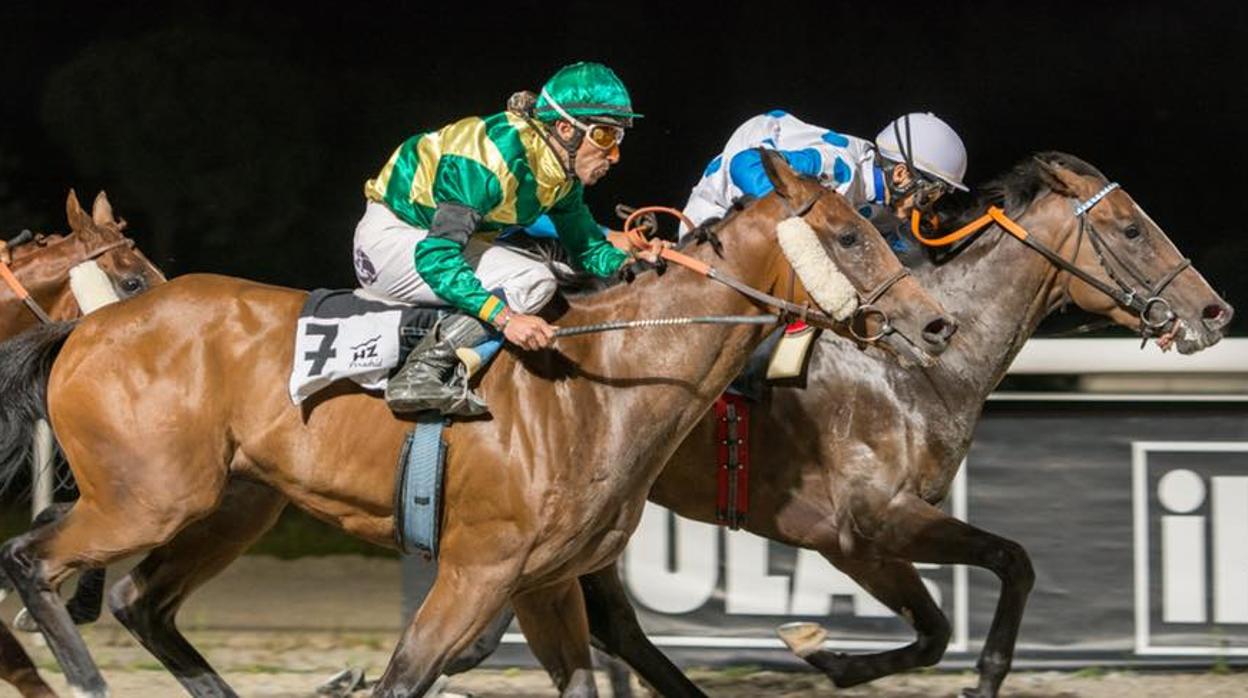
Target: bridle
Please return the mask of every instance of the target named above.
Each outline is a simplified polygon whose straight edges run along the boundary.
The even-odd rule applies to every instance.
[[[1119,183],[1111,182],[1087,200],[1075,206],[1073,211],[1080,224],[1079,235],[1081,239],[1086,232],[1101,265],[1119,288],[1114,289],[1098,279],[1092,285],[1115,300],[1119,305],[1137,313],[1141,322],[1141,337],[1146,338],[1160,334],[1162,329],[1171,323],[1176,317],[1169,303],[1161,294],[1191,263],[1190,258],[1183,258],[1154,284],[1132,264],[1113,250],[1092,224],[1087,215],[1093,207],[1115,189],[1119,188]],[[1155,320],[1151,318],[1156,308],[1161,310],[1161,320]],[[1125,272],[1128,278],[1124,279],[1118,269]],[[1106,264],[1108,259],[1114,264]]]
[[[50,324],[52,320],[45,310],[35,301],[29,292],[16,277],[9,265],[0,259],[0,277],[36,318],[42,324]],[[127,236],[116,240],[110,241],[90,250],[78,261],[70,265],[70,270],[83,264],[94,261],[114,250],[123,247],[135,249],[135,241]],[[6,244],[7,249],[13,249],[34,239],[33,235],[30,230],[25,230]]]
[[[781,298],[752,287],[714,267],[670,248],[666,248],[660,253],[661,259],[681,265],[729,287],[748,298],[775,310],[779,313],[778,321],[786,324],[801,322],[830,329],[839,321],[822,311],[811,307],[809,303],[798,304],[794,300],[796,285],[795,271],[790,268],[788,298]],[[868,291],[855,290],[858,300],[858,305],[847,327],[851,335],[862,342],[875,342],[896,330],[886,312],[874,304],[910,272],[904,266]],[[666,213],[677,217],[692,230],[701,230],[680,211],[666,207],[651,206],[636,209],[630,213],[624,224],[624,232],[636,248],[645,249],[650,246],[640,227],[633,223],[647,213]],[[830,194],[830,190],[822,189],[795,206],[778,189],[776,192],[788,218],[804,218],[823,196]],[[868,335],[858,334],[853,319],[864,319],[870,316],[880,317],[880,329]],[[712,231],[705,231],[703,235],[718,252],[719,244]]]
[[[1060,269],[1069,273],[1111,299],[1119,306],[1139,316],[1141,337],[1146,340],[1160,334],[1176,317],[1169,302],[1160,295],[1192,262],[1184,257],[1155,284],[1111,248],[1087,216],[1094,207],[1121,185],[1113,181],[1084,201],[1074,200],[1072,212],[1079,223],[1077,242],[1072,260],[1068,260],[1046,245],[1032,237],[1022,226],[1007,216],[1000,207],[990,206],[986,213],[956,231],[937,238],[924,238],[916,221],[912,221],[912,232],[920,243],[932,247],[949,245],[977,232],[993,222],[1012,236],[1044,257]],[[1112,285],[1074,264],[1086,233],[1101,266],[1113,281]],[[1162,319],[1151,318],[1158,309]]]

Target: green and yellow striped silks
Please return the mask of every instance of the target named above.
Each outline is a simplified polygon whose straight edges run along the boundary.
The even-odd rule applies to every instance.
[[[604,240],[583,201],[580,183],[567,176],[557,156],[538,129],[543,127],[506,112],[485,117],[469,117],[433,132],[413,136],[396,149],[377,177],[365,183],[365,196],[390,208],[398,217],[413,226],[428,230],[437,204],[449,201],[471,207],[482,215],[481,232],[493,232],[509,226],[532,224],[542,213],[550,213],[561,241],[583,269],[604,277],[615,272],[627,257]],[[418,245],[414,261],[418,272],[439,298],[488,322],[503,308],[502,304],[483,288],[464,259],[461,246],[449,240],[428,238]]]

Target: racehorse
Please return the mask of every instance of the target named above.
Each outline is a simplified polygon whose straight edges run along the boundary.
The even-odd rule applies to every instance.
[[[108,277],[114,294],[123,299],[164,280],[163,276],[124,235],[125,222],[116,219],[104,192],[97,195],[89,216],[71,190],[66,204],[70,234],[33,237],[5,247],[5,263],[38,310],[23,302],[8,284],[0,284],[0,340],[7,339],[39,323],[41,310],[52,321],[70,320],[82,314],[71,288],[70,271],[84,264],[94,263]],[[0,622],[0,679],[15,686],[24,697],[53,696],[51,689],[42,681],[29,657],[4,624]],[[90,593],[97,595],[103,588],[98,585],[93,589],[85,588],[82,596],[89,608],[80,614],[90,616],[98,613],[99,599],[91,599]],[[0,574],[0,594],[6,589],[6,578]]]
[[[76,326],[54,325],[0,346],[0,387],[15,397],[0,407],[0,459],[10,471],[30,416],[44,403],[38,386],[52,359],[46,408],[82,494],[65,518],[5,543],[0,559],[76,691],[100,696],[107,688],[55,589],[74,570],[103,566],[121,557],[154,550],[109,596],[114,612],[163,662],[176,655],[179,681],[195,695],[233,695],[227,686],[170,625],[147,622],[162,615],[145,597],[167,551],[197,541],[209,546],[197,560],[214,567],[238,545],[203,539],[222,513],[225,498],[244,497],[259,482],[308,511],[367,541],[393,547],[394,468],[410,422],[394,417],[375,396],[342,384],[300,408],[290,404],[285,380],[293,361],[293,332],[305,293],[216,276],[188,276],[88,317]],[[467,646],[510,599],[535,653],[566,695],[594,695],[584,605],[576,578],[610,563],[620,554],[659,470],[685,434],[740,370],[766,332],[757,325],[715,325],[684,333],[674,328],[562,341],[557,351],[500,354],[479,385],[492,407],[491,419],[452,422],[444,434],[449,447],[438,580],[402,639],[377,690],[379,696],[420,695],[432,684],[446,661]],[[689,255],[750,287],[774,295],[790,287],[799,303],[821,284],[779,249],[776,227],[797,222],[816,252],[840,268],[855,290],[887,315],[899,333],[934,354],[944,349],[955,325],[901,268],[882,237],[838,195],[794,174],[777,155],[764,158],[776,191],[737,214],[718,231],[717,244],[697,244]],[[692,302],[717,315],[761,315],[761,306],[732,288],[709,285],[689,269],[678,268],[576,299],[551,318],[567,327],[640,317],[664,317]]]
[[[818,552],[914,627],[918,639],[904,647],[874,654],[848,655],[823,649],[824,630],[814,624],[792,624],[779,630],[788,646],[843,688],[940,661],[950,637],[950,625],[917,574],[914,563],[964,564],[988,569],[1002,580],[999,602],[978,662],[979,683],[967,696],[995,697],[1010,667],[1024,606],[1035,577],[1024,547],[952,517],[938,508],[967,453],[983,405],[1027,339],[1047,315],[1069,302],[1189,354],[1218,343],[1234,311],[1186,261],[1162,230],[1126,192],[1118,188],[1093,201],[1109,183],[1095,168],[1069,154],[1045,153],[1025,161],[984,188],[974,213],[998,205],[1037,242],[1059,253],[1062,262],[1048,258],[994,224],[936,262],[923,264],[911,271],[961,323],[958,339],[938,364],[909,371],[876,359],[841,339],[827,335],[815,346],[805,388],[774,387],[750,413],[751,501],[745,529],[768,539]],[[645,639],[613,568],[609,567],[583,579],[592,632],[606,650],[625,660],[665,696],[703,695]],[[716,419],[710,414],[692,430],[656,481],[649,498],[686,518],[716,523]],[[1101,281],[1118,300],[1078,277],[1073,267]],[[1078,216],[1079,201],[1093,204]]]

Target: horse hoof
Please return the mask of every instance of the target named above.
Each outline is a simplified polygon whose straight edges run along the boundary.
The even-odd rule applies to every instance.
[[[357,668],[348,668],[330,678],[327,682],[316,688],[316,695],[329,696],[333,698],[345,698],[364,686],[365,682],[364,670]]]
[[[973,688],[966,688],[962,690],[960,694],[962,698],[996,698],[996,694],[990,694],[983,692],[980,688],[977,687]]]
[[[794,654],[801,658],[805,658],[823,649],[823,645],[829,634],[820,624],[805,622],[793,622],[782,625],[777,628],[776,633]]]
[[[23,608],[15,617],[13,623],[14,628],[22,632],[31,634],[40,632],[39,626],[27,609]]]

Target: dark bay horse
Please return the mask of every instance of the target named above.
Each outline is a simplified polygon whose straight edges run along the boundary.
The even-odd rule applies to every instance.
[[[950,625],[920,579],[913,563],[967,564],[992,571],[1002,582],[1000,598],[978,664],[980,680],[966,696],[995,697],[1010,667],[1025,603],[1035,577],[1024,547],[947,515],[938,507],[967,452],[984,403],[1044,316],[1069,302],[1136,330],[1141,318],[993,226],[945,261],[912,271],[961,323],[959,334],[939,364],[909,372],[863,352],[842,339],[827,335],[818,343],[809,367],[808,388],[774,388],[750,416],[753,466],[750,474],[751,510],[745,530],[788,545],[817,551],[916,628],[917,641],[896,650],[851,656],[823,649],[824,630],[812,624],[785,626],[780,633],[790,647],[842,688],[940,661],[950,636]],[[1026,161],[985,188],[982,204],[1000,205],[1032,235],[1081,269],[1112,284],[1111,275],[1142,292],[1178,272],[1159,293],[1174,313],[1155,333],[1186,355],[1218,343],[1234,312],[1190,266],[1161,229],[1125,191],[1115,190],[1087,212],[1089,229],[1082,229],[1071,208],[1101,191],[1108,181],[1092,167],[1070,155],[1047,153]],[[592,630],[608,651],[623,657],[666,696],[702,695],[646,641],[612,568],[583,579]],[[703,418],[679,447],[651,491],[651,500],[693,520],[716,522],[714,415]],[[1088,235],[1093,231],[1107,249],[1098,252]]]
[[[2,261],[9,266],[15,278],[53,321],[72,320],[82,314],[71,287],[70,272],[80,265],[94,262],[107,277],[116,296],[124,299],[164,280],[163,276],[124,235],[125,222],[116,219],[106,195],[102,191],[96,196],[90,216],[84,210],[72,190],[67,198],[66,211],[71,234],[65,235],[42,235],[4,250]],[[53,696],[51,689],[42,681],[28,656],[4,624],[0,622],[0,679],[15,686],[24,697]],[[38,324],[41,319],[5,284],[0,284],[0,340],[8,339]],[[99,602],[84,595],[89,607],[92,603],[98,614]],[[5,576],[0,575],[0,594],[7,588]],[[88,609],[84,615],[94,615]]]
[[[46,407],[82,494],[66,517],[0,547],[0,564],[12,579],[76,691],[101,696],[106,686],[55,590],[68,574],[148,550],[153,554],[117,586],[109,600],[118,618],[166,663],[195,695],[233,695],[144,595],[159,584],[167,552],[199,543],[208,547],[194,561],[210,568],[234,558],[239,541],[218,541],[211,523],[236,516],[238,501],[283,498],[365,540],[393,547],[394,466],[410,423],[394,417],[376,397],[343,385],[301,409],[285,395],[296,319],[306,293],[222,277],[188,276],[88,317],[75,328],[54,326],[0,346],[0,387],[17,397],[0,406],[0,453],[13,451],[32,412],[40,409],[39,378],[53,356]],[[455,422],[447,431],[448,455],[441,557],[437,581],[397,648],[377,691],[384,696],[421,695],[448,660],[467,646],[510,599],[535,653],[567,695],[594,695],[585,609],[577,577],[613,563],[637,522],[650,486],[675,447],[742,367],[765,332],[757,326],[715,326],[689,331],[665,329],[560,342],[559,351],[500,355],[480,386],[493,408],[492,419]],[[777,223],[792,217],[795,201],[820,253],[830,258],[864,297],[902,270],[880,235],[839,196],[795,175],[777,156],[765,158],[777,191],[736,215],[720,232],[722,260],[710,244],[693,247],[691,255],[760,290],[781,293],[792,284],[791,264],[777,244]],[[760,308],[733,290],[712,285],[683,268],[576,300],[557,321],[566,327],[629,318],[671,316],[692,303],[709,314],[760,314]],[[942,350],[949,335],[924,330],[955,326],[911,278],[902,278],[877,302],[901,333]],[[243,528],[264,530],[268,509]],[[803,301],[808,279],[795,292]]]

